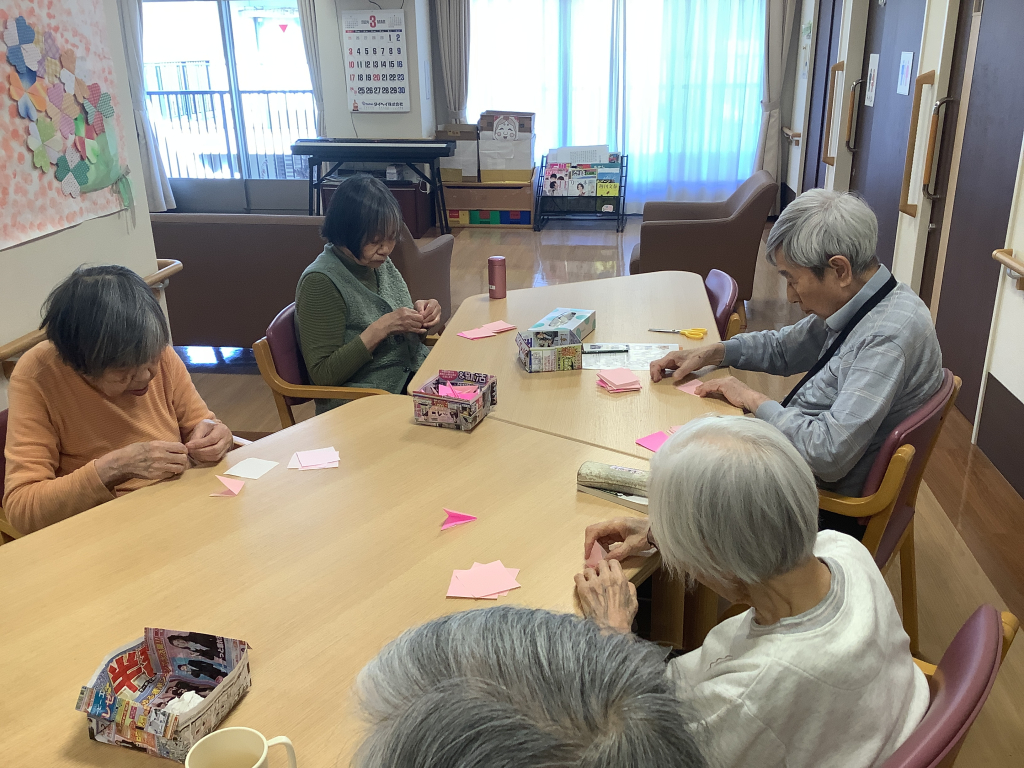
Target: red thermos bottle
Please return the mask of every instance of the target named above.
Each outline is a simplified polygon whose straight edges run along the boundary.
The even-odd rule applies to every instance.
[[[488,259],[488,273],[489,295],[490,299],[502,299],[506,298],[506,269],[505,258],[502,256],[493,256]]]

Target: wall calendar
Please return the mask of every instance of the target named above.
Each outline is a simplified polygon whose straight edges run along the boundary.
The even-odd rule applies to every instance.
[[[410,84],[406,53],[405,10],[385,10],[374,13],[369,11],[342,12],[343,44],[348,90],[349,108],[351,112],[410,112]]]

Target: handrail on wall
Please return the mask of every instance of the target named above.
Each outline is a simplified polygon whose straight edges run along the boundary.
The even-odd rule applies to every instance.
[[[921,102],[924,86],[935,84],[936,72],[933,70],[916,77],[915,88],[905,164],[903,180],[899,205],[899,211],[912,217],[917,217],[918,204],[909,202],[910,184],[914,159]]]
[[[45,339],[45,331],[38,329],[8,343],[0,346],[0,361],[6,361],[23,353]],[[158,270],[144,279],[148,286],[155,288],[162,288],[170,277],[183,269],[182,262],[172,259],[157,259]]]
[[[1018,279],[1016,285],[1017,289],[1024,290],[1024,263],[1015,258],[1013,249],[999,249],[992,252],[992,258],[1010,271],[1016,274]]]

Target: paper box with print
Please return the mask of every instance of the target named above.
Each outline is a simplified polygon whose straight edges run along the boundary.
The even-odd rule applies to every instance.
[[[528,372],[539,372],[582,369],[582,341],[596,328],[596,314],[594,310],[564,308],[557,308],[528,329],[516,335],[520,361]]]
[[[471,431],[497,403],[496,390],[496,377],[488,374],[462,371],[442,371],[425,383],[413,393],[415,423]]]
[[[251,685],[247,644],[243,641],[197,632],[146,628],[144,637],[120,647],[107,657],[80,693],[75,709],[87,714],[89,737],[94,740],[183,762],[194,743],[214,730]]]

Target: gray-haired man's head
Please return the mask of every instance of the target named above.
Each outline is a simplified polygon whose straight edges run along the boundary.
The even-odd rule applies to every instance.
[[[362,672],[356,685],[369,731],[354,764],[362,768],[417,766],[421,768],[531,768],[535,766],[594,768],[701,768],[706,764],[695,742],[689,710],[675,695],[674,685],[665,675],[664,650],[626,635],[602,633],[597,625],[574,616],[513,607],[500,607],[449,615],[409,631],[387,646]]]

